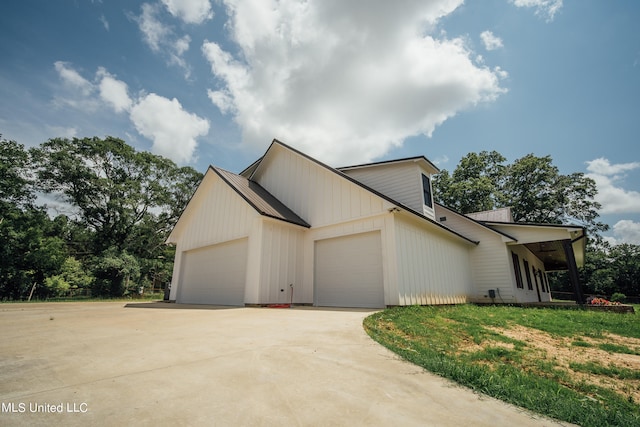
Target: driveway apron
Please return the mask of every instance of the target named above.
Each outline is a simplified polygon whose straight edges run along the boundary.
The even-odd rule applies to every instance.
[[[295,307],[291,309],[250,308],[231,308],[160,303],[40,303],[0,305],[0,426],[166,425],[177,426],[390,426],[546,426],[562,424],[473,392],[427,372],[401,359],[369,338],[363,330],[362,321],[372,310]]]

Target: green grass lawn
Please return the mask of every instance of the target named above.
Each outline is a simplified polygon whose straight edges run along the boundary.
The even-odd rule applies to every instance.
[[[458,305],[460,306],[402,307],[385,310],[368,317],[364,321],[365,330],[372,338],[412,363],[478,391],[505,401],[557,419],[585,426],[640,426],[640,317],[636,315],[574,310]]]

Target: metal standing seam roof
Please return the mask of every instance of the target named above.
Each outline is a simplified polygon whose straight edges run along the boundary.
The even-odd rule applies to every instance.
[[[262,215],[304,227],[310,228],[310,225],[266,190],[257,183],[237,174],[216,167],[210,166],[211,169],[257,211]]]

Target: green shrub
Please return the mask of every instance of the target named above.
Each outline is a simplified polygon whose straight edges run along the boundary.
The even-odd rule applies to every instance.
[[[622,293],[615,293],[611,296],[610,301],[615,302],[623,303],[626,299],[626,295]]]

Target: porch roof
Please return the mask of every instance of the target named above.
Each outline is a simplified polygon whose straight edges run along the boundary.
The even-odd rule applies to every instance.
[[[485,225],[514,237],[516,241],[507,243],[511,245],[523,245],[543,262],[547,271],[567,270],[569,267],[566,253],[563,247],[563,241],[570,241],[572,246],[577,266],[583,266],[586,247],[586,231],[584,227],[572,225],[524,223],[512,223],[481,221]]]

